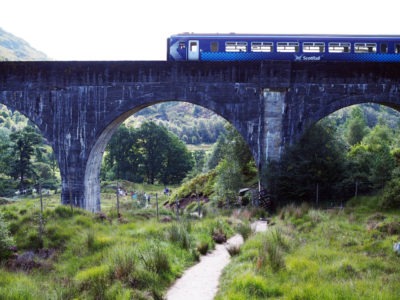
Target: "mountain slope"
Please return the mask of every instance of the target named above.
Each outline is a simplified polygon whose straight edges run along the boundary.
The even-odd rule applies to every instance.
[[[0,61],[6,61],[4,60],[13,61],[27,61],[50,60],[44,53],[37,50],[30,46],[26,41],[11,34],[7,32],[0,28]]]

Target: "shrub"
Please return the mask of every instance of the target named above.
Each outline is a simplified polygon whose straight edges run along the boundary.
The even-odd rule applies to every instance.
[[[86,244],[89,251],[91,251],[95,249],[95,234],[93,230],[89,230],[86,234]]]
[[[231,231],[231,230],[228,224],[222,219],[216,219],[218,220],[212,222],[211,225],[211,235],[213,239],[216,243],[222,243],[226,242],[227,238],[227,233]]]
[[[266,281],[263,277],[249,273],[246,273],[241,276],[236,278],[233,283],[236,290],[247,295],[249,300],[255,298],[260,299],[265,299],[271,297],[279,297],[283,295],[283,293],[278,287],[272,286]]]
[[[57,216],[61,218],[69,218],[73,216],[73,211],[70,206],[60,205],[61,206],[57,206],[54,211]]]
[[[198,252],[202,255],[208,254],[207,253],[209,249],[209,243],[205,241],[200,241],[197,245],[196,249],[197,249]]]
[[[241,246],[239,245],[229,245],[227,248],[227,250],[230,255],[231,256],[235,256],[239,254],[240,254]]]
[[[13,238],[10,235],[8,228],[8,223],[5,221],[3,216],[1,212],[0,213],[0,260],[7,258],[11,253],[11,252],[10,248],[13,246],[14,242]]]
[[[380,206],[384,209],[391,209],[400,207],[400,178],[396,178],[394,179],[393,179],[387,183],[384,189],[383,195],[380,202]]]
[[[133,296],[131,290],[124,287],[121,283],[122,282],[115,282],[111,287],[107,289],[105,296],[105,299],[142,299],[135,295],[136,297]]]
[[[189,249],[191,244],[190,236],[186,228],[187,228],[188,224],[185,229],[184,224],[174,223],[169,227],[167,235],[168,235],[169,240],[177,244],[182,248],[185,249]]]
[[[92,293],[94,298],[99,299],[103,299],[107,287],[109,276],[109,267],[105,265],[100,265],[83,270],[77,273],[75,279],[78,284],[82,290],[88,290]]]
[[[271,267],[272,271],[276,272],[284,268],[285,268],[285,262],[283,256],[283,250],[289,248],[282,234],[279,230],[270,230],[264,235],[262,243],[260,248],[259,248],[256,266],[257,270],[262,271],[269,266]]]
[[[65,232],[65,228],[58,224],[52,224],[48,225],[45,231],[45,246],[49,248],[63,248],[68,240],[70,239],[73,233],[69,233],[69,234]]]
[[[18,249],[20,249],[35,250],[43,248],[43,241],[40,237],[36,228],[31,228],[27,230],[26,235],[18,235],[16,240]]]
[[[147,270],[160,275],[170,272],[171,268],[170,261],[169,263],[169,258],[165,252],[158,246],[153,244],[152,243],[149,247],[142,252],[139,252],[139,257],[142,261]]]
[[[237,232],[242,235],[243,239],[246,240],[251,235],[252,231],[250,223],[246,222],[247,223],[239,223],[236,227]]]
[[[124,282],[128,282],[131,278],[136,268],[136,254],[133,249],[133,246],[117,246],[111,250],[108,254],[108,264],[110,267],[111,272],[114,278],[120,280]]]

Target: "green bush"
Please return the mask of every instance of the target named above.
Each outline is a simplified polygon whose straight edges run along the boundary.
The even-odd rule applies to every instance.
[[[252,233],[252,229],[250,223],[246,222],[245,223],[241,222],[237,224],[236,229],[237,232],[242,235],[243,239],[243,240],[247,240],[248,238]]]
[[[69,218],[73,216],[73,211],[70,206],[60,205],[55,208],[54,211],[57,216],[61,218]]]
[[[202,255],[206,255],[209,249],[209,243],[206,241],[202,241],[198,242],[198,243],[196,247],[197,251]]]
[[[384,209],[390,209],[399,208],[400,206],[400,178],[395,178],[393,179],[387,183],[384,189],[383,195],[380,202],[380,206]]]
[[[16,239],[16,242],[18,249],[33,250],[37,250],[43,248],[43,239],[41,239],[38,233],[38,229],[36,228],[31,228],[27,230],[27,232],[23,235],[18,235]]]
[[[265,299],[271,297],[279,297],[283,295],[283,293],[278,287],[272,286],[262,277],[254,274],[246,273],[234,279],[233,284],[236,290],[241,293],[245,294],[248,298],[246,299]]]
[[[127,283],[131,280],[137,265],[136,256],[133,245],[124,245],[122,246],[118,245],[110,250],[107,256],[108,264],[110,267],[111,272],[114,278],[123,282]]]
[[[107,290],[107,286],[109,282],[109,267],[105,265],[101,265],[93,267],[80,271],[76,274],[75,279],[81,290],[85,290],[92,294],[95,299],[104,299],[105,291]]]
[[[239,255],[241,250],[241,246],[239,245],[229,245],[227,248],[227,250],[230,255],[230,256],[234,256]]]
[[[0,260],[5,259],[11,254],[11,250],[10,249],[12,245],[13,247],[14,242],[13,238],[10,235],[8,228],[8,223],[5,221],[2,213],[0,213]]]
[[[171,271],[171,266],[169,258],[164,250],[159,246],[154,244],[150,244],[144,250],[139,252],[139,257],[146,269],[152,272],[161,276]]]
[[[168,238],[171,241],[177,244],[183,249],[189,249],[191,244],[191,239],[187,229],[185,228],[184,224],[180,223],[173,223],[169,228],[167,232]]]
[[[54,248],[59,249],[64,247],[66,243],[66,242],[70,240],[72,234],[67,233],[65,229],[62,225],[52,223],[46,226],[45,231],[44,237],[45,241],[45,246],[48,248]]]

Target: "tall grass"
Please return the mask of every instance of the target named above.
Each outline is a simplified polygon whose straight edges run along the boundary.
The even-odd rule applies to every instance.
[[[58,205],[59,198],[45,198],[46,204],[44,214],[45,224],[42,244],[37,244],[38,230],[38,221],[37,217],[40,207],[38,199],[23,200],[10,204],[0,206],[0,210],[8,224],[18,250],[19,256],[28,251],[30,259],[25,262],[30,268],[23,269],[15,263],[11,263],[12,268],[5,268],[6,263],[0,266],[0,299],[161,299],[164,292],[184,270],[195,263],[198,258],[200,250],[204,253],[213,248],[212,232],[218,227],[228,235],[234,232],[224,217],[217,220],[206,218],[201,220],[166,223],[157,222],[155,207],[144,209],[134,208],[130,199],[121,199],[121,210],[124,222],[111,218],[108,210],[103,211],[102,218],[82,210]],[[159,209],[163,215],[175,215],[165,209]],[[112,211],[114,198],[110,197],[108,205]],[[47,257],[42,256],[47,252],[52,254]]]
[[[373,299],[400,299],[400,257],[393,252],[393,245],[398,239],[399,235],[396,230],[398,219],[398,211],[377,214],[371,208],[371,201],[367,201],[368,209],[363,204],[360,209],[353,203],[351,209],[322,211],[304,207],[288,206],[276,217],[277,228],[265,234],[252,235],[242,247],[239,255],[235,256],[223,275],[221,287],[216,299]],[[265,286],[275,291],[267,294]],[[245,283],[246,279],[250,281],[249,288]]]

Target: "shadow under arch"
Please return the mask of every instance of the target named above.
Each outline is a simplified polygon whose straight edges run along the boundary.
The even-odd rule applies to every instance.
[[[123,113],[106,126],[97,139],[89,155],[85,171],[85,176],[84,180],[85,186],[84,191],[85,205],[84,209],[93,212],[101,211],[100,186],[100,173],[102,160],[106,146],[115,132],[124,121],[134,114],[148,107],[167,102],[184,102],[194,106],[198,106],[210,111],[224,120],[235,128],[246,142],[247,143],[244,135],[237,126],[238,125],[231,122],[230,123],[228,118],[208,107],[206,107],[200,103],[195,103],[194,101],[180,100],[164,100],[160,101],[155,101],[147,103],[146,104],[132,109]],[[253,159],[255,159],[255,154],[251,151],[251,147],[247,144],[252,154]]]

